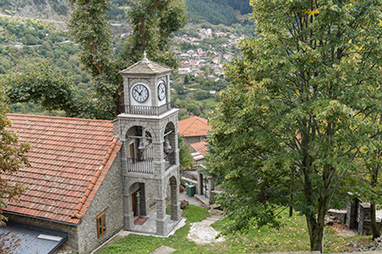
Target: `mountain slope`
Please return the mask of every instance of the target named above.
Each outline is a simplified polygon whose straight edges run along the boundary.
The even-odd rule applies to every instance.
[[[191,20],[204,20],[215,25],[220,24],[230,25],[238,21],[235,16],[235,10],[239,10],[241,14],[247,14],[251,12],[252,8],[249,4],[249,0],[186,0],[189,16]]]
[[[16,14],[22,17],[54,19],[58,20],[62,20],[67,16],[69,12],[69,8],[66,0],[0,0],[0,11],[6,14]]]
[[[197,21],[204,20],[215,25],[220,24],[230,25],[238,21],[235,16],[235,11],[240,11],[241,14],[248,14],[252,9],[249,4],[249,0],[186,0],[190,21]],[[65,20],[69,14],[69,8],[67,0],[0,0],[0,12],[11,15],[15,14],[22,17],[46,19]],[[116,20],[121,20],[126,18],[124,14],[126,9],[127,0],[110,0],[110,9],[108,12],[109,18]]]

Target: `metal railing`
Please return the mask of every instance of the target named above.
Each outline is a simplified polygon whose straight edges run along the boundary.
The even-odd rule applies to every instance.
[[[151,146],[147,146],[146,149],[138,151],[135,158],[131,158],[131,157],[127,158],[128,160],[128,172],[142,173],[147,174],[152,174],[154,173],[154,169],[153,160],[154,162],[153,155],[153,147]]]
[[[158,115],[162,114],[171,109],[174,108],[174,101],[170,101],[170,102],[160,106],[145,106],[129,105],[121,104],[120,107],[120,113],[134,114],[143,115]]]
[[[128,172],[140,173],[147,174],[154,174],[154,160],[152,154],[152,149],[151,147],[145,151],[142,155],[137,158],[127,158],[128,166]],[[175,150],[170,153],[165,155],[165,170],[167,170],[172,166],[176,164],[175,161]]]
[[[128,158],[128,164],[129,162],[128,168],[128,172],[142,173],[147,174],[153,174],[154,172],[153,159],[141,159],[141,160],[134,158]]]

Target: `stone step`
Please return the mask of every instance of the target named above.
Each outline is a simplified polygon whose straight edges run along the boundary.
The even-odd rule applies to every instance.
[[[158,248],[149,254],[170,254],[176,251],[177,250],[166,246],[162,246]]]

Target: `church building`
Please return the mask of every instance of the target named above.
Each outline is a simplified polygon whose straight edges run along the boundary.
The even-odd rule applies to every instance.
[[[172,70],[149,60],[145,57],[140,61],[120,72],[124,80],[124,104],[119,115],[112,121],[58,117],[12,114],[7,115],[12,123],[11,130],[16,132],[22,141],[28,140],[34,148],[27,154],[31,166],[19,170],[16,174],[4,177],[10,182],[22,184],[28,188],[21,197],[20,202],[13,202],[2,211],[9,219],[9,227],[16,225],[25,229],[53,230],[58,233],[47,238],[47,233],[36,235],[37,245],[44,244],[40,239],[48,242],[55,238],[57,244],[45,253],[51,253],[59,248],[68,249],[80,253],[89,253],[121,230],[133,231],[165,236],[177,225],[181,218],[179,196],[180,176],[179,171],[178,126],[178,109],[174,109],[170,97],[170,74]],[[171,215],[166,215],[166,208],[169,204]],[[0,235],[7,228],[0,226]]]

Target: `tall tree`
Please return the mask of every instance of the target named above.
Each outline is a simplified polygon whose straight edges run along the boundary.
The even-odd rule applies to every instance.
[[[382,146],[381,137],[379,136],[375,138],[375,142],[370,143],[370,145],[362,149],[363,154],[364,152],[363,160],[360,164],[362,170],[361,170],[355,174],[354,178],[357,178],[361,181],[357,185],[355,192],[363,198],[370,201],[370,224],[372,232],[372,236],[373,240],[381,236],[381,232],[377,223],[377,205],[382,201],[381,196],[382,192],[380,191],[381,187],[380,183],[382,182],[381,175],[382,153]],[[382,128],[382,116],[379,114],[374,114],[370,116],[375,123],[379,124],[379,128],[371,129],[370,132],[370,136],[377,136],[378,132],[380,132]]]
[[[123,101],[123,92],[122,79],[118,71],[142,59],[144,50],[150,59],[167,65],[171,67],[177,67],[177,60],[173,51],[171,40],[175,32],[184,26],[186,21],[185,9],[185,4],[184,0],[147,0],[129,1],[130,8],[128,12],[128,18],[132,26],[132,33],[126,38],[124,50],[117,56],[111,49],[110,40],[112,35],[109,23],[106,18],[106,12],[109,8],[108,0],[70,0],[74,7],[69,24],[69,29],[76,41],[82,47],[81,59],[85,66],[94,77],[92,83],[97,93],[96,103],[99,107],[94,112],[102,112],[102,115],[96,115],[97,118],[113,118],[118,112],[119,106]],[[105,112],[111,113],[105,116]]]
[[[82,102],[75,95],[75,91],[73,87],[73,81],[61,74],[55,71],[50,61],[36,63],[32,68],[25,68],[18,72],[9,73],[1,77],[0,83],[6,88],[6,94],[10,101],[10,103],[25,102],[31,102],[48,111],[55,110],[62,110],[66,112],[67,116],[72,116],[89,115],[85,113],[86,108],[81,106]]]
[[[246,39],[241,44],[243,58],[235,61],[228,69],[227,73],[233,85],[221,95],[221,101],[210,120],[211,128],[209,166],[216,175],[224,177],[223,187],[228,191],[220,197],[220,201],[227,209],[228,216],[234,219],[236,229],[269,223],[278,226],[276,207],[291,205],[306,217],[309,233],[311,250],[322,250],[325,214],[330,207],[336,206],[345,191],[344,178],[357,169],[355,158],[366,155],[359,150],[376,142],[380,132],[377,125],[369,116],[373,113],[381,114],[381,94],[380,73],[382,50],[382,26],[380,26],[382,1],[322,0],[277,0],[273,1],[253,0],[253,15],[260,37]],[[374,136],[370,136],[369,130],[377,130]]]
[[[31,147],[28,142],[19,142],[18,138],[14,132],[9,131],[10,123],[6,116],[8,109],[5,103],[5,96],[2,87],[0,87],[0,224],[4,224],[7,219],[3,214],[3,209],[7,206],[10,201],[17,200],[19,196],[23,193],[25,187],[19,183],[12,183],[7,181],[7,177],[4,175],[12,175],[19,169],[28,165],[28,161],[25,154]]]

